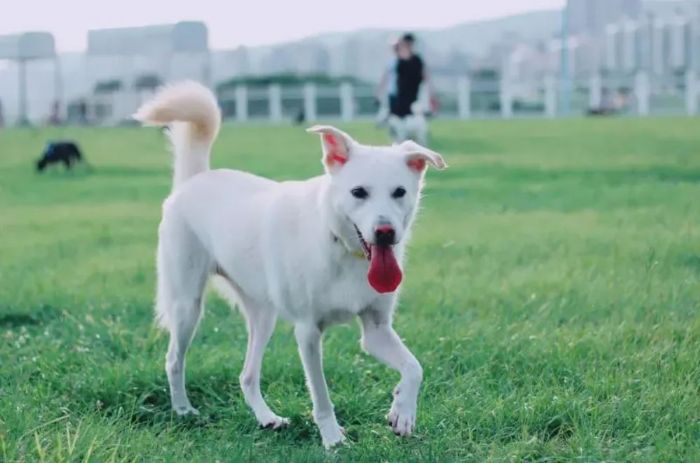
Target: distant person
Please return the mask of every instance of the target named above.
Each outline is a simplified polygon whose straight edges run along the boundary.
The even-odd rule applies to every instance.
[[[401,38],[397,45],[396,78],[396,92],[394,97],[390,98],[390,108],[389,125],[392,138],[397,144],[407,140],[412,140],[427,146],[428,138],[428,122],[426,116],[435,110],[434,100],[426,66],[421,58],[415,51],[415,38],[413,34],[407,32]],[[430,103],[427,105],[421,104],[419,97],[422,85],[426,89]]]
[[[78,105],[78,120],[80,125],[88,125],[88,106],[85,100],[81,100]]]
[[[52,105],[51,112],[50,116],[48,121],[49,125],[56,126],[61,125],[62,122],[60,110],[61,110],[60,103],[59,101],[54,101]]]
[[[305,123],[306,119],[305,112],[303,108],[300,108],[296,115],[294,117],[294,123],[297,125],[301,125]]]
[[[427,69],[422,58],[415,51],[415,36],[410,33],[405,33],[397,44],[397,53],[398,59],[396,65],[396,97],[392,99],[393,103],[390,109],[392,114],[401,118],[405,117],[413,113],[412,107],[418,100],[420,89],[422,84],[426,86],[427,90],[431,92]]]

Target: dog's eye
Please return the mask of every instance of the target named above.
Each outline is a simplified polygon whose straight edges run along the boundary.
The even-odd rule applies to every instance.
[[[366,199],[369,195],[368,191],[365,188],[361,187],[357,187],[351,190],[351,194],[356,198],[361,199]]]
[[[395,199],[403,198],[405,196],[406,192],[405,188],[401,187],[397,187],[392,194],[392,197]]]

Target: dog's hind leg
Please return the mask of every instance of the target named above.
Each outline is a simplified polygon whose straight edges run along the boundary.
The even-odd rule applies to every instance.
[[[278,315],[264,305],[254,302],[237,290],[225,274],[219,269],[218,274],[212,279],[212,283],[217,292],[233,306],[238,306],[245,317],[248,330],[248,345],[242,370],[239,378],[244,399],[255,415],[255,418],[263,428],[277,429],[289,425],[289,420],[279,416],[272,411],[265,401],[260,390],[260,375],[262,368],[262,362],[265,350],[274,330]]]
[[[164,218],[160,231],[160,238],[158,250],[158,274],[157,317],[161,325],[170,331],[170,338],[165,367],[169,383],[172,407],[180,415],[199,413],[191,404],[187,395],[185,384],[185,357],[202,313],[203,293],[210,268],[209,256],[193,234],[183,226],[171,227]]]
[[[268,406],[261,393],[260,385],[262,362],[265,349],[273,333],[276,321],[276,313],[262,306],[243,298],[241,309],[245,316],[248,330],[248,345],[243,369],[240,376],[240,384],[246,402],[253,411],[260,426],[267,428],[276,429],[288,425],[289,420],[275,414]]]
[[[248,332],[248,343],[244,366],[239,378],[242,391],[245,401],[252,410],[261,427],[275,429],[288,425],[289,419],[277,416],[269,407],[262,396],[260,385],[262,362],[265,349],[273,332],[276,321],[276,314],[261,304],[257,304],[237,291],[228,279],[222,272],[211,280],[213,284],[219,294],[226,299],[233,306],[238,305],[246,320]]]

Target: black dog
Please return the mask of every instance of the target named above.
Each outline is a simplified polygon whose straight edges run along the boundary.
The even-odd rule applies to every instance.
[[[66,169],[71,169],[75,163],[82,162],[84,158],[79,148],[75,142],[67,141],[59,141],[57,142],[49,142],[46,147],[41,157],[36,164],[37,171],[42,172],[49,164],[63,163]]]

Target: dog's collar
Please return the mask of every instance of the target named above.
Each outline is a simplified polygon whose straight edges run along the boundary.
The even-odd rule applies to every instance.
[[[366,260],[365,253],[361,250],[357,251],[353,250],[340,238],[334,234],[331,234],[333,241],[341,244],[348,254],[360,260]]]
[[[349,251],[351,255],[352,256],[360,260],[364,260],[363,261],[367,260],[365,255],[363,251]]]

